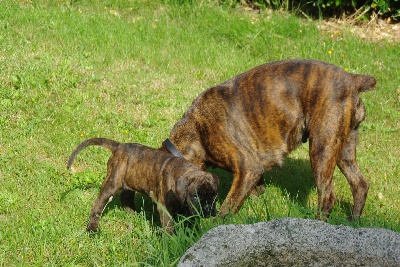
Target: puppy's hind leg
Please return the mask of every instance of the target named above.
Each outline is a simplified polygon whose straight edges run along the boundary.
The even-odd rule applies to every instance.
[[[101,214],[102,214],[107,204],[112,198],[121,188],[115,180],[114,178],[117,177],[116,173],[111,173],[111,175],[108,175],[103,184],[99,194],[92,207],[90,214],[90,220],[87,226],[87,232],[98,232],[98,226]]]

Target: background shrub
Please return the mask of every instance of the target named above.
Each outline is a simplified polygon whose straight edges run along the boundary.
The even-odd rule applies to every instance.
[[[280,0],[248,0],[242,1],[238,0],[238,2],[245,3],[255,7],[261,8],[265,7],[275,9],[284,9],[294,11],[300,11],[301,13],[316,17],[351,17],[359,20],[368,19],[377,16],[384,19],[388,19],[391,21],[400,21],[400,0],[371,0],[367,1],[353,0]],[[232,2],[229,0],[228,1],[222,0],[224,2]]]

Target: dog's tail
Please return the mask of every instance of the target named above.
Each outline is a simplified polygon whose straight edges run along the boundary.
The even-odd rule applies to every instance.
[[[361,92],[370,91],[374,89],[377,82],[375,78],[371,76],[367,75],[357,74],[353,74],[353,76],[358,93],[359,92]]]
[[[75,158],[80,151],[86,147],[89,146],[95,145],[104,147],[110,150],[113,152],[116,150],[120,143],[116,141],[104,138],[93,138],[84,141],[79,145],[76,148],[72,153],[69,159],[67,164],[67,168],[70,169],[72,165]]]

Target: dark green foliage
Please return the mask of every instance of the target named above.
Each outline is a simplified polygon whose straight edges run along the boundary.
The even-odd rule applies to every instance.
[[[246,0],[245,3],[254,7],[261,8],[284,9],[294,11],[298,11],[303,14],[307,14],[314,17],[334,17],[351,16],[358,19],[369,19],[375,16],[378,16],[383,19],[400,20],[400,0],[369,0],[367,1],[353,0],[280,0]],[[225,3],[233,3],[231,0],[221,0]],[[237,1],[243,4],[243,1]]]

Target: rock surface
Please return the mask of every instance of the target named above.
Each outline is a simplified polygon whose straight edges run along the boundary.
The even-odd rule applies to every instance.
[[[275,220],[248,225],[222,225],[210,230],[181,257],[178,267],[203,267],[226,266],[232,267],[251,266],[388,266],[393,267],[400,266],[400,233],[393,232],[385,229],[365,228],[353,228],[346,226],[335,226],[321,221],[291,218]]]

